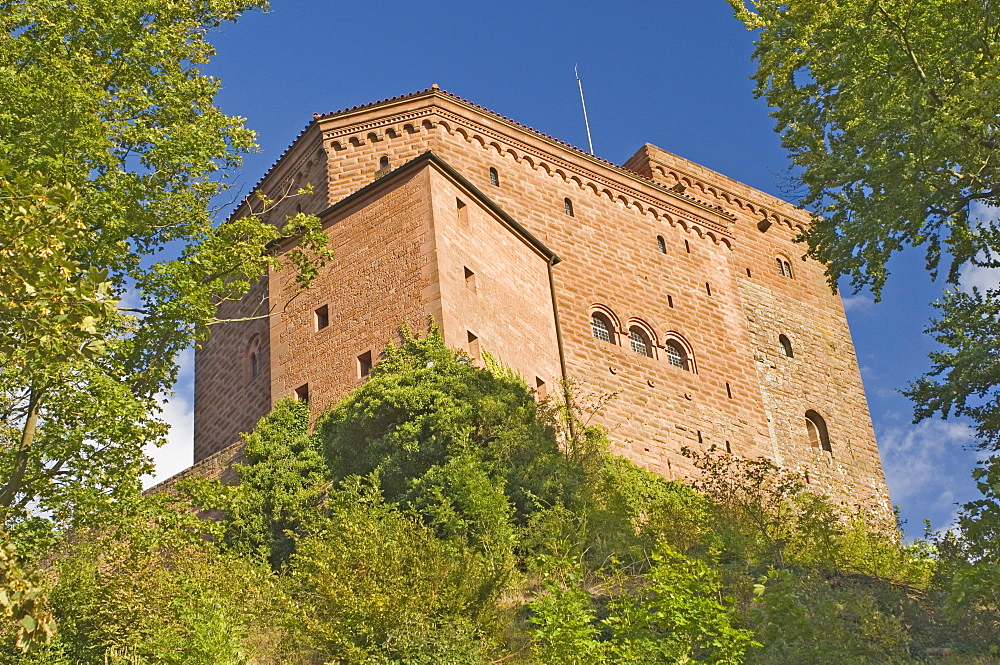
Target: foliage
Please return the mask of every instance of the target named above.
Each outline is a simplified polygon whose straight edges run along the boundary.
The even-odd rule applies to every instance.
[[[150,470],[142,445],[162,441],[165,430],[154,398],[174,383],[177,353],[206,336],[220,300],[241,297],[269,266],[278,269],[281,261],[265,249],[268,242],[290,235],[302,241],[290,257],[305,284],[329,253],[316,218],[302,215],[286,220],[269,217],[273,202],[258,200],[255,214],[217,226],[210,201],[227,186],[223,177],[253,145],[254,137],[240,118],[225,116],[212,102],[220,84],[200,69],[214,52],[206,37],[210,31],[250,10],[267,6],[264,0],[207,0],[195,3],[155,0],[140,2],[99,0],[47,3],[11,0],[0,11],[0,327],[0,515],[15,536],[22,523],[45,515],[54,524],[76,524],[95,511],[136,494],[139,474]],[[169,255],[179,245],[180,256]]]
[[[38,574],[25,572],[19,565],[16,559],[16,547],[10,543],[4,543],[0,550],[0,613],[4,618],[13,622],[17,628],[16,648],[27,651],[49,642],[55,633],[55,623],[51,613],[45,606],[43,592]]]
[[[995,342],[1000,338],[1000,291],[974,288],[970,292],[956,291],[947,292],[942,299],[934,304],[940,314],[926,330],[944,348],[930,353],[932,368],[925,376],[910,385],[906,393],[916,404],[915,414],[917,418],[928,418],[939,412],[942,416],[968,417],[975,425],[979,448],[997,449],[1000,444],[1000,392],[997,388],[1000,365]]]
[[[383,501],[376,488],[355,478],[332,497],[328,528],[301,541],[292,559],[288,586],[303,614],[292,618],[303,628],[303,639],[327,659],[353,663],[391,661],[394,652],[405,652],[419,643],[434,644],[433,637],[454,629],[476,644],[494,634],[503,611],[496,601],[506,587],[509,571],[496,569],[489,560],[472,548],[438,538],[432,530]]]
[[[750,631],[733,627],[728,608],[721,601],[718,575],[704,562],[688,558],[666,546],[661,546],[652,555],[653,564],[648,574],[634,580],[620,576],[599,622],[594,597],[582,586],[583,576],[573,567],[555,566],[556,573],[544,581],[542,594],[530,603],[532,628],[529,632],[536,642],[536,653],[541,663],[597,663],[618,664],[675,662],[735,665],[742,662],[746,650],[752,643]]]
[[[759,649],[751,651],[750,663],[809,663],[837,665],[848,663],[913,663],[908,651],[909,636],[899,616],[879,607],[873,590],[861,585],[845,584],[841,579],[837,588],[824,578],[809,575],[797,576],[786,570],[772,570],[757,583],[755,593],[757,597],[750,612],[751,624],[761,644]]]
[[[976,218],[976,204],[1000,204],[1000,172],[991,159],[998,142],[996,118],[1000,108],[1000,64],[993,55],[998,47],[998,14],[991,0],[945,0],[911,3],[900,0],[850,0],[834,3],[821,1],[730,0],[741,20],[756,30],[757,92],[775,109],[772,115],[806,189],[805,203],[818,206],[823,214],[806,234],[811,255],[827,264],[830,277],[850,276],[855,286],[869,285],[877,295],[886,277],[886,262],[891,254],[906,245],[927,245],[928,268],[936,270],[945,244],[951,256],[949,280],[957,283],[959,267],[967,262],[995,266],[996,229]]]
[[[309,532],[325,526],[324,515],[329,473],[315,440],[309,433],[310,413],[308,403],[287,399],[278,402],[272,412],[260,421],[254,431],[243,436],[245,462],[234,465],[241,481],[233,487],[193,479],[180,488],[199,508],[223,512],[223,541],[238,552],[267,560],[275,570],[281,568],[295,550],[296,539]]]
[[[466,355],[452,353],[435,330],[422,339],[404,330],[399,346],[390,345],[382,353],[367,382],[326,414],[316,428],[333,476],[337,481],[352,475],[364,476],[376,472],[386,500],[421,506],[439,505],[438,512],[461,510],[463,505],[442,506],[433,497],[442,483],[455,483],[470,490],[474,484],[490,495],[499,487],[515,509],[513,515],[519,520],[539,507],[557,504],[580,479],[578,473],[565,463],[557,443],[552,414],[536,401],[524,382],[503,371],[496,372],[476,367]],[[474,479],[469,475],[477,465],[488,478]],[[462,504],[471,509],[475,503],[470,496]],[[482,519],[481,515],[469,515],[462,519]]]
[[[182,665],[214,662],[235,665],[275,652],[274,621],[282,604],[280,593],[267,571],[240,557],[221,554],[210,544],[196,540],[150,549],[144,539],[133,541],[107,533],[77,533],[52,564],[54,582],[49,593],[60,629],[53,642],[28,659],[9,662],[87,665],[104,665],[108,658],[133,663],[155,662]]]

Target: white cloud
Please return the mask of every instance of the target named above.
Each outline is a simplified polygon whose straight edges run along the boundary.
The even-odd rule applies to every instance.
[[[1000,269],[983,267],[967,264],[960,270],[960,280],[963,290],[971,290],[972,287],[976,287],[982,290],[991,289],[995,289],[1000,286]]]
[[[156,465],[155,474],[142,477],[143,486],[147,488],[183,470],[193,463],[193,350],[186,350],[178,359],[180,370],[177,383],[174,388],[174,395],[159,397],[162,408],[161,418],[168,423],[170,427],[166,444],[159,448],[150,446],[146,450]]]
[[[971,476],[972,468],[981,455],[969,449],[975,442],[973,429],[968,425],[959,421],[925,420],[917,424],[894,424],[883,427],[876,433],[890,495],[894,504],[909,506],[911,514],[907,530],[914,536],[919,529],[919,520],[929,518],[937,529],[950,527],[957,516],[956,504],[963,504],[975,498],[976,491]]]
[[[858,312],[869,311],[874,304],[873,298],[868,294],[861,293],[856,295],[842,296],[842,302],[846,312]]]
[[[963,289],[970,289],[974,286],[982,290],[1000,287],[1000,269],[994,268],[986,268],[967,264],[960,270],[960,280]],[[1000,208],[986,205],[979,202],[973,202],[970,211],[970,216],[975,226],[993,223],[1000,223]]]

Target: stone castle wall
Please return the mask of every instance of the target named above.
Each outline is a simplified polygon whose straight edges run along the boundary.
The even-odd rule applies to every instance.
[[[325,205],[351,198],[324,217],[337,258],[307,291],[296,290],[287,271],[269,277],[269,297],[276,316],[269,321],[270,360],[268,401],[291,395],[306,383],[316,410],[360,383],[357,357],[393,339],[401,322],[440,321],[449,346],[493,353],[534,385],[556,386],[560,376],[547,262],[489,207],[491,201],[561,259],[552,269],[568,375],[578,382],[581,398],[615,395],[593,418],[607,427],[615,449],[666,477],[682,477],[693,471],[678,449],[717,446],[745,456],[763,455],[809,476],[810,483],[838,498],[887,508],[887,493],[854,352],[840,300],[827,286],[821,265],[802,258],[803,246],[792,241],[809,219],[793,206],[652,146],[645,146],[622,168],[597,159],[449,95],[434,90],[316,119],[261,185],[281,189],[306,180],[325,185]],[[200,419],[227,413],[238,392],[227,389],[224,365],[246,363],[232,358],[243,331],[215,335],[198,355]],[[431,149],[476,191],[429,164],[399,179],[391,173]],[[807,409],[821,413],[829,428],[832,453],[809,444],[804,417]],[[614,320],[614,344],[595,339],[590,322],[595,309]],[[652,358],[634,353],[628,336],[634,326],[652,338]],[[691,355],[690,371],[672,365],[667,358],[667,342],[681,344]],[[330,305],[331,329],[315,331],[313,315],[321,304]],[[247,426],[240,418],[223,417],[215,428],[235,433]],[[196,456],[231,442],[215,434],[210,443],[199,442]],[[325,206],[319,191],[304,202],[316,213]],[[788,261],[793,276],[778,274],[775,259]],[[793,357],[786,356],[777,336],[791,339]],[[474,273],[474,290],[467,281],[467,269]]]

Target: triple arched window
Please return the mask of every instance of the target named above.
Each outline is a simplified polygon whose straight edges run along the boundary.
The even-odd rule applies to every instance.
[[[646,323],[638,319],[630,319],[628,326],[628,348],[636,354],[656,359],[662,354],[670,365],[688,371],[695,371],[691,349],[687,342],[677,333],[671,332],[666,334],[662,346],[658,343],[654,332]],[[617,317],[606,307],[595,305],[591,313],[591,329],[593,337],[599,341],[619,346],[618,330],[623,329],[618,323]]]

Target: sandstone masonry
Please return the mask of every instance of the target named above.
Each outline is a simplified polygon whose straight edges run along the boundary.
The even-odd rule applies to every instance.
[[[608,431],[616,451],[669,478],[683,478],[693,470],[678,449],[718,447],[748,457],[764,456],[806,475],[811,485],[841,500],[888,511],[888,495],[854,351],[840,298],[827,286],[822,265],[807,259],[793,238],[809,224],[809,215],[792,205],[648,144],[622,166],[614,165],[435,88],[322,116],[311,122],[257,186],[273,198],[311,184],[314,194],[287,198],[273,213],[278,218],[301,211],[320,215],[336,257],[306,291],[296,288],[291,270],[268,274],[240,303],[227,303],[221,316],[232,318],[268,317],[218,325],[196,356],[195,461],[217,460],[282,397],[308,397],[315,413],[359,384],[403,323],[421,331],[433,317],[449,345],[477,356],[489,351],[544,394],[571,377],[585,395],[616,394],[595,417]]]

